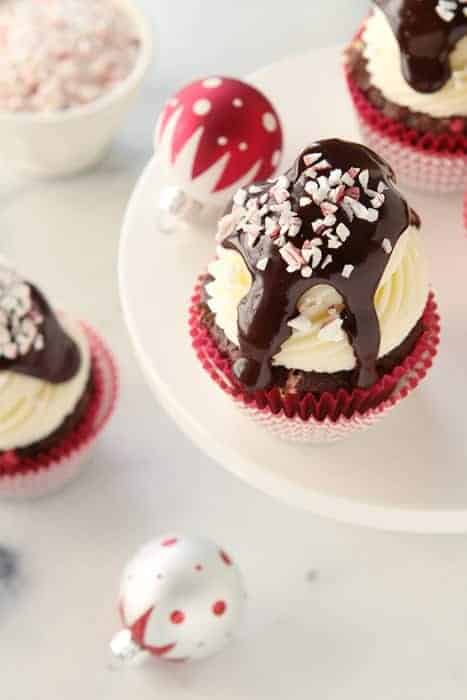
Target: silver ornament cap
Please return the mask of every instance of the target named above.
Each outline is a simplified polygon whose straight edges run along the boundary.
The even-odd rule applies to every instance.
[[[158,198],[157,213],[158,224],[163,232],[170,233],[182,224],[189,226],[198,224],[200,220],[203,205],[188,194],[181,188],[175,185],[166,185],[161,191]]]
[[[131,631],[128,629],[122,629],[113,637],[110,643],[110,650],[115,660],[126,666],[138,666],[145,662],[149,656],[149,653],[140,647],[132,638]]]

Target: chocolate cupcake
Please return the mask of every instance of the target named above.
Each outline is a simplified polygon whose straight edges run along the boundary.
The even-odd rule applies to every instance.
[[[346,52],[346,71],[350,90],[365,141],[388,159],[402,181],[419,189],[440,192],[462,189],[467,173],[467,9],[464,2],[456,0],[376,0],[371,14]]]
[[[231,213],[220,221],[218,256],[198,283],[190,313],[191,330],[197,355],[216,382],[253,416],[283,436],[303,440],[335,438],[353,428],[367,425],[406,395],[421,380],[435,353],[439,330],[435,301],[429,290],[428,269],[420,232],[420,220],[397,189],[392,167],[363,145],[336,140],[319,141],[303,151],[291,169],[278,179],[254,185],[237,193]]]
[[[110,413],[114,401],[115,387],[112,359],[93,332],[87,327],[63,314],[57,315],[39,289],[24,279],[2,261],[0,265],[0,496],[37,495],[61,485],[76,473],[79,459]],[[112,380],[109,385],[109,376],[104,381],[103,364],[111,369]]]

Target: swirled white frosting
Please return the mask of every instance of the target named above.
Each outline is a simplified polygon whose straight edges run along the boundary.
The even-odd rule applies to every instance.
[[[450,57],[452,76],[444,86],[436,92],[427,94],[415,91],[406,81],[401,71],[401,58],[399,46],[385,15],[379,8],[375,8],[373,13],[367,21],[362,37],[365,44],[364,54],[368,62],[367,67],[373,85],[379,89],[387,100],[416,112],[421,112],[436,118],[446,118],[454,115],[467,116],[467,37],[460,39]]]
[[[341,327],[340,313],[344,307],[343,299],[334,288],[328,285],[319,285],[308,290],[299,301],[296,318],[291,321],[292,334],[283,344],[280,351],[273,359],[274,364],[291,369],[329,373],[355,369],[356,359],[347,336]],[[400,238],[391,255],[375,296],[375,306],[380,326],[381,338],[379,357],[383,357],[401,344],[422,316],[429,295],[428,265],[418,229],[411,225]],[[249,291],[252,281],[250,273],[239,253],[219,247],[218,257],[208,268],[213,280],[206,287],[209,297],[208,303],[216,318],[216,323],[234,345],[238,346],[237,312],[240,301]]]
[[[79,324],[61,315],[60,321],[68,334],[74,339],[80,349],[81,361],[79,371],[71,380],[58,384],[52,384],[43,380],[10,371],[0,371],[0,451],[11,450],[27,446],[44,439],[54,432],[75,409],[85,390],[90,374],[90,351],[88,342],[84,332]]]

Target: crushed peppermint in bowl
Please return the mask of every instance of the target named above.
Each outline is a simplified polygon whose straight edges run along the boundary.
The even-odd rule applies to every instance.
[[[0,110],[10,112],[46,112],[70,109],[91,103],[108,93],[129,76],[136,66],[141,49],[141,40],[137,27],[120,4],[114,0],[6,0],[0,4]]]
[[[152,59],[152,31],[148,21],[134,0],[1,0],[0,5],[0,158],[23,173],[41,177],[54,177],[73,174],[96,164],[107,152],[111,142],[134,100]]]

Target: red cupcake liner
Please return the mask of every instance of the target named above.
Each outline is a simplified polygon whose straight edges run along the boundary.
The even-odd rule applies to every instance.
[[[277,388],[249,393],[245,391],[233,374],[230,358],[221,352],[202,320],[202,311],[200,306],[203,278],[199,278],[196,286],[189,311],[189,324],[193,347],[204,369],[222,390],[233,398],[236,404],[252,418],[280,437],[301,442],[327,442],[341,439],[357,429],[365,428],[373,424],[416,388],[431,366],[437,353],[440,333],[440,320],[434,295],[430,294],[423,316],[425,330],[404,362],[385,375],[369,389],[340,390],[335,393],[328,392],[318,395],[308,392],[301,394],[284,393]]]
[[[104,342],[88,324],[81,322],[89,343],[91,352],[91,365],[92,391],[85,414],[76,428],[72,431],[55,446],[31,458],[18,457],[14,451],[5,453],[0,458],[0,498],[18,499],[39,497],[57,491],[78,475],[97,437],[104,427],[113,413],[118,395],[118,375],[113,355]]]
[[[348,87],[356,113],[364,142],[392,165],[400,182],[417,189],[433,192],[449,192],[463,190],[467,179],[467,138],[462,134],[443,134],[439,135],[419,132],[409,128],[404,124],[387,117],[372,104],[350,75],[346,65],[345,71]]]

